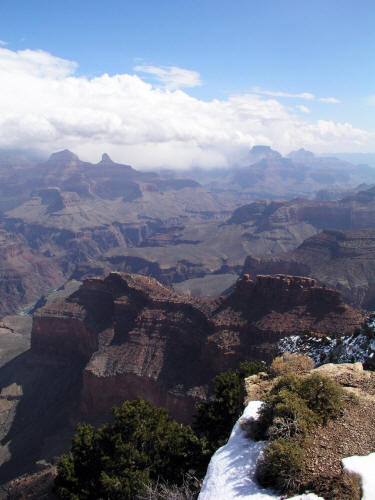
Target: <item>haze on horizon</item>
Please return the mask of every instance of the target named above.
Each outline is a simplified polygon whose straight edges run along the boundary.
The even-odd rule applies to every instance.
[[[250,147],[259,144],[268,145],[284,154],[302,147],[319,154],[333,152],[375,152],[375,131],[373,115],[375,101],[373,49],[375,45],[375,5],[368,0],[356,4],[349,0],[302,2],[298,0],[260,2],[245,0],[193,0],[184,2],[141,0],[137,3],[117,0],[52,3],[45,0],[4,0],[0,6],[0,148],[31,148],[48,153],[68,148],[84,159],[96,162],[104,150],[116,160],[141,168],[163,167],[184,168],[192,166],[208,167],[225,166],[241,161]]]

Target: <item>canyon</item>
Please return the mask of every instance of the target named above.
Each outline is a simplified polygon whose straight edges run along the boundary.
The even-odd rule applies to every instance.
[[[106,153],[96,165],[82,161],[67,149],[42,160],[3,156],[0,168],[0,292],[0,385],[1,481],[31,470],[40,459],[51,462],[68,448],[75,424],[82,420],[98,425],[110,418],[112,406],[141,396],[158,406],[165,406],[181,422],[191,422],[195,403],[210,396],[212,377],[246,359],[270,361],[281,338],[308,331],[316,336],[347,334],[360,327],[367,313],[352,306],[372,308],[372,246],[375,217],[374,171],[330,159],[319,159],[302,151],[288,159],[262,146],[249,151],[249,165],[221,173],[214,182],[207,172],[139,172],[130,166],[113,162]],[[305,180],[297,193],[297,182],[290,177],[306,162]],[[323,170],[331,174],[330,180],[323,176]],[[345,267],[348,286],[342,277]],[[316,270],[325,263],[325,272]],[[354,285],[353,275],[362,285]],[[268,199],[258,199],[263,192]]]
[[[49,290],[58,288],[70,280],[80,280],[112,271],[133,272],[150,275],[181,292],[214,297],[226,292],[235,282],[248,255],[257,258],[291,251],[323,229],[351,230],[374,227],[374,189],[365,184],[355,189],[355,182],[375,182],[375,169],[360,167],[332,158],[319,158],[306,151],[295,152],[286,158],[267,147],[257,146],[248,153],[247,166],[233,167],[230,176],[241,176],[241,181],[218,188],[209,175],[222,179],[228,174],[214,171],[193,179],[194,170],[177,173],[172,171],[140,172],[130,166],[114,162],[106,153],[97,164],[84,162],[67,149],[53,154],[46,160],[40,161],[17,154],[4,155],[0,171],[0,232],[1,274],[0,287],[5,295],[0,307],[0,317],[18,312],[34,303]],[[300,197],[317,195],[329,187],[344,199],[332,200],[332,191],[328,200],[311,200]],[[285,182],[297,182],[291,173],[303,175],[309,189],[303,183],[287,190]],[[268,200],[251,201],[263,194]],[[260,171],[267,172],[266,178],[258,175]],[[318,177],[324,169],[326,177]],[[243,205],[246,199],[252,202]]]
[[[87,278],[79,289],[68,297],[46,305],[35,312],[31,340],[31,349],[0,368],[0,413],[2,481],[33,468],[36,461],[46,459],[50,461],[67,447],[75,424],[83,420],[99,425],[110,418],[111,408],[125,400],[143,397],[157,406],[165,406],[175,418],[182,422],[191,422],[195,403],[209,396],[212,377],[246,359],[271,359],[277,342],[285,336],[306,331],[328,334],[348,333],[362,324],[366,314],[345,304],[338,292],[318,285],[314,279],[281,275],[275,276],[258,276],[255,282],[245,275],[237,283],[232,294],[218,299],[198,298],[181,294],[149,277],[112,271],[107,277]]]

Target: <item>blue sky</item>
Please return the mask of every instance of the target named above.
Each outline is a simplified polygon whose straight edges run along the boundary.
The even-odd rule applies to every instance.
[[[18,139],[41,148],[57,147],[65,141],[84,152],[89,151],[90,129],[93,142],[109,146],[119,155],[123,151],[137,161],[142,143],[150,152],[140,161],[140,165],[155,157],[155,148],[159,150],[159,163],[169,165],[173,156],[179,152],[185,158],[190,144],[196,152],[189,155],[185,163],[219,164],[233,154],[229,142],[237,142],[238,150],[261,140],[281,150],[305,145],[316,152],[339,151],[375,151],[375,123],[374,116],[375,94],[375,2],[366,0],[189,0],[85,1],[0,0],[0,49],[4,56],[2,79],[13,80],[21,70],[30,73],[30,63],[46,68],[26,88],[27,98],[35,102],[51,89],[50,107],[55,103],[61,107],[58,118],[45,106],[41,110],[25,105],[24,116],[39,116],[49,122],[44,125],[44,137],[32,130],[33,124],[24,124]],[[86,79],[93,95],[107,85],[107,94],[113,91],[114,75],[130,75],[154,86],[148,94],[145,87],[134,89],[135,82],[123,84],[115,93],[128,112],[115,116],[115,101],[103,103],[101,111],[112,115],[106,132],[89,119],[91,104],[83,101],[80,110],[86,128],[82,131],[71,119],[61,124],[60,116],[68,116],[74,106],[80,106],[77,94],[74,102],[67,99],[69,79]],[[201,123],[202,132],[184,129],[175,118],[195,108],[190,120]],[[125,120],[131,111],[143,117],[147,133],[142,130],[130,141],[128,132],[145,127]],[[220,128],[235,113],[236,137],[228,135],[220,139]],[[61,79],[56,73],[56,65],[61,64],[66,70],[63,88],[58,90],[52,81],[47,85],[46,78]],[[170,118],[171,128],[151,137],[158,113],[165,125]],[[121,150],[119,129],[128,131],[126,144]],[[16,67],[7,70],[7,62],[14,53]],[[140,104],[140,98],[149,102],[151,116]],[[34,61],[39,50],[51,57]],[[202,128],[210,127],[218,131],[210,143],[210,131]],[[288,131],[281,136],[275,132],[280,125]],[[167,93],[172,103],[169,113],[163,112],[168,104]],[[9,108],[7,116],[15,123],[16,117]],[[165,145],[169,140],[172,147],[168,157]],[[262,120],[263,129],[254,126],[257,121]],[[245,116],[246,127],[241,126],[241,116]],[[108,131],[116,128],[115,121],[119,130],[111,135]],[[67,133],[70,124],[77,132]],[[268,134],[266,121],[272,121]],[[11,92],[11,85],[0,91]],[[19,117],[23,109],[17,102]],[[205,105],[210,104],[209,117]],[[305,127],[305,136],[299,131]],[[102,80],[107,73],[109,80]]]

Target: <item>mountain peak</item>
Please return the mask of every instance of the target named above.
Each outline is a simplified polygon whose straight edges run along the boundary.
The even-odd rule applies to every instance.
[[[250,162],[252,163],[256,163],[264,159],[278,159],[282,157],[277,151],[273,150],[270,146],[264,145],[256,145],[251,148],[250,152]]]
[[[295,162],[303,162],[305,163],[314,161],[316,157],[315,157],[314,153],[313,153],[303,148],[298,149],[300,150],[293,151],[287,155],[288,158]]]
[[[62,161],[66,162],[71,161],[79,161],[79,157],[67,149],[61,151],[51,154],[51,155],[48,160],[49,161]]]
[[[113,161],[107,153],[103,153],[102,156],[101,163],[114,163]]]
[[[250,152],[255,153],[264,153],[271,152],[272,150],[272,148],[270,146],[266,145],[255,145],[251,148]]]

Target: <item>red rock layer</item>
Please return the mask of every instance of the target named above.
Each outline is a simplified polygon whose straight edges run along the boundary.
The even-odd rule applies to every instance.
[[[230,296],[216,300],[200,299],[178,294],[151,278],[123,273],[111,273],[107,277],[86,280],[79,290],[64,301],[44,307],[35,314],[32,336],[32,350],[43,355],[71,358],[76,356],[85,362],[80,406],[85,417],[99,419],[108,415],[112,406],[128,399],[143,397],[158,406],[166,406],[177,419],[185,422],[191,420],[194,403],[198,398],[205,397],[208,383],[213,376],[245,359],[269,359],[276,342],[285,335],[300,333],[306,329],[330,334],[348,332],[360,325],[363,320],[363,314],[344,304],[338,292],[317,286],[314,279],[279,275],[258,277],[255,283],[246,275],[238,281],[235,290]]]

